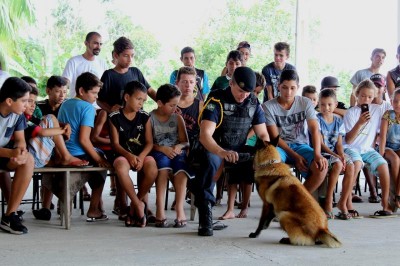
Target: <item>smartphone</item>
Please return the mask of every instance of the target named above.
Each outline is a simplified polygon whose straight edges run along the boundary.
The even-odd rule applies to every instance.
[[[369,111],[369,107],[368,104],[362,104],[361,107],[361,113],[364,113]]]

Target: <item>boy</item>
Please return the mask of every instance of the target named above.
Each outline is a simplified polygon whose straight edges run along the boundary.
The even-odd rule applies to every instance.
[[[324,77],[321,82],[321,91],[325,89],[332,89],[336,92],[337,92],[337,88],[341,87],[339,86],[337,78],[336,78],[332,76],[326,76],[328,77]],[[347,108],[343,102],[338,102],[337,108],[335,108],[334,113],[343,117],[346,113]]]
[[[382,200],[381,202],[383,209],[376,212],[372,217],[387,217],[393,216],[388,202],[390,183],[388,165],[386,161],[374,148],[376,135],[380,127],[380,124],[384,111],[380,106],[371,103],[377,93],[377,89],[371,80],[367,79],[358,84],[355,91],[355,95],[357,100],[357,106],[351,108],[346,114],[343,119],[346,132],[344,145],[345,153],[350,156],[355,166],[354,176],[354,181],[364,162],[373,174],[379,176],[382,190]],[[365,111],[361,111],[361,106],[366,106]]]
[[[81,160],[71,155],[66,148],[64,138],[68,140],[71,133],[71,127],[67,124],[60,126],[58,121],[53,114],[45,115],[42,120],[36,118],[33,115],[36,105],[36,100],[38,95],[38,91],[35,87],[31,87],[31,92],[29,96],[28,105],[24,113],[29,127],[25,131],[25,138],[27,142],[29,152],[33,155],[35,163],[35,168],[45,167],[49,162],[54,150],[55,158],[53,164],[64,166],[78,167],[88,165],[89,162]],[[37,220],[50,220],[51,216],[50,209],[52,194],[48,189],[44,189],[43,196],[42,208],[38,210],[33,210],[33,214]]]
[[[40,109],[44,115],[52,114],[57,117],[58,115],[59,108],[66,98],[67,92],[67,81],[64,77],[58,76],[52,76],[47,80],[46,89],[46,94],[48,95],[48,99],[37,102],[37,105]]]
[[[76,88],[76,97],[65,101],[60,108],[58,116],[59,121],[63,123],[69,123],[71,127],[72,131],[69,141],[66,142],[66,147],[72,155],[80,159],[89,161],[101,167],[110,167],[110,164],[101,156],[97,153],[90,139],[91,131],[94,125],[95,114],[95,110],[92,104],[96,101],[98,93],[103,83],[92,73],[86,72],[77,77]],[[106,173],[93,173],[89,183],[92,189],[92,193],[91,197],[90,206],[87,213],[87,222],[101,221],[109,219],[103,212],[101,196],[103,189]]]
[[[23,234],[29,231],[21,222],[20,218],[16,212],[19,205],[28,187],[33,174],[34,163],[32,155],[27,150],[24,135],[24,130],[26,127],[26,121],[23,114],[29,99],[30,86],[24,81],[15,77],[11,77],[6,80],[0,90],[0,169],[8,171],[15,171],[12,185],[6,212],[2,217],[0,227],[3,230],[13,234]],[[5,147],[8,143],[13,135],[14,139],[14,147],[10,149]]]
[[[344,174],[341,197],[338,203],[339,213],[336,217],[343,220],[348,220],[353,214],[356,218],[358,213],[352,206],[351,194],[353,186],[354,166],[351,160],[344,152],[342,144],[342,139],[345,133],[344,128],[343,121],[340,117],[333,114],[337,104],[337,100],[335,91],[331,89],[324,89],[319,96],[319,107],[320,113],[317,114],[322,140],[322,154],[328,161],[328,166],[329,170],[328,175],[328,183],[326,193],[325,204],[323,207],[328,219],[333,219],[332,205],[333,193],[340,174],[343,170]]]
[[[363,80],[368,78],[372,75],[376,73],[379,73],[380,68],[384,62],[386,57],[386,53],[384,49],[380,48],[376,48],[372,51],[371,58],[371,64],[369,68],[358,70],[353,76],[350,81],[353,87],[352,91],[354,91],[357,85]],[[350,100],[350,105],[351,107],[356,105],[356,98],[353,93],[351,93]]]
[[[277,148],[281,156],[282,162],[284,162],[295,165],[305,179],[304,185],[309,192],[313,193],[323,182],[327,172],[327,161],[321,154],[321,139],[319,131],[317,118],[311,101],[307,98],[300,96],[296,96],[299,86],[299,78],[295,70],[284,70],[280,76],[279,85],[280,96],[264,103],[263,106],[265,112],[267,128],[271,139],[280,136]],[[309,144],[308,137],[304,129],[306,120],[312,143],[312,149]]]
[[[215,81],[211,88],[211,92],[212,91],[219,89],[224,89],[228,87],[229,85],[229,81],[232,77],[234,70],[238,67],[242,66],[243,62],[243,58],[241,52],[237,50],[232,50],[234,51],[229,52],[226,62],[227,74],[223,76],[218,77]]]
[[[397,52],[396,57],[399,63],[399,65],[397,66],[393,69],[389,71],[388,70],[387,79],[387,86],[389,97],[390,99],[395,89],[396,88],[400,87],[400,45],[397,48]]]
[[[101,78],[103,85],[98,98],[97,102],[100,107],[108,112],[108,113],[119,110],[122,106],[124,89],[126,84],[131,81],[138,81],[146,86],[149,95],[154,101],[156,93],[154,89],[149,84],[139,69],[135,67],[130,67],[131,63],[132,63],[135,52],[133,44],[130,39],[123,37],[119,37],[113,44],[113,57],[115,60],[116,64],[114,68],[105,71]]]
[[[204,70],[196,68],[195,67],[195,60],[196,62],[195,52],[193,48],[189,47],[184,47],[181,51],[181,55],[180,59],[184,66],[191,67],[195,68],[197,76],[196,77],[196,98],[203,101],[205,100],[205,96],[210,92],[208,76],[206,72]],[[176,70],[171,73],[170,78],[170,84],[175,84],[178,70]]]
[[[158,169],[158,175],[156,181],[156,227],[168,227],[168,223],[165,217],[164,206],[166,188],[170,171],[172,171],[174,180],[173,184],[175,188],[176,195],[176,217],[174,227],[179,228],[186,226],[186,218],[183,206],[186,190],[187,178],[191,178],[186,163],[186,150],[189,146],[189,143],[184,121],[182,117],[175,113],[181,94],[176,86],[169,84],[164,84],[157,91],[156,98],[158,107],[150,113],[150,118],[153,134],[153,150],[151,154],[156,161]]]
[[[295,70],[295,66],[292,65],[286,62],[289,57],[290,53],[290,47],[288,43],[284,42],[279,42],[274,45],[274,62],[272,62],[267,65],[262,69],[262,73],[265,77],[267,86],[264,95],[264,101],[270,100],[279,96],[279,92],[278,88],[279,78],[283,70]]]
[[[318,105],[318,93],[315,86],[310,85],[306,85],[308,86],[303,87],[302,94],[302,96],[310,99],[315,109]]]

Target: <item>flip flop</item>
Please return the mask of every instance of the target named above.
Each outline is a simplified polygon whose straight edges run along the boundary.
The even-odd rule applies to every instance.
[[[172,226],[175,228],[181,228],[186,227],[187,223],[187,220],[181,220],[175,219],[174,222],[175,224]]]
[[[88,222],[92,222],[105,221],[109,219],[107,215],[103,214],[99,217],[90,217],[85,220]]]
[[[78,161],[73,161],[66,165],[59,165],[56,167],[65,168],[86,168],[93,167],[93,165],[89,165],[89,161],[83,160],[76,160]],[[85,165],[81,165],[82,163],[87,164]]]
[[[354,209],[355,210],[348,210],[349,214],[351,215],[353,219],[361,219],[365,217],[363,216],[361,216],[358,212],[358,211]]]
[[[213,230],[219,231],[217,230],[222,230],[228,227],[229,226],[219,221],[217,221],[213,223]]]
[[[395,218],[399,215],[394,215],[394,214],[388,211],[382,210],[378,210],[380,211],[376,211],[373,215],[368,216],[371,218],[383,219],[386,218]]]

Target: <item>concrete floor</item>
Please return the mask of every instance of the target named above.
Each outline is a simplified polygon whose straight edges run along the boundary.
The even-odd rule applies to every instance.
[[[26,211],[24,224],[30,229],[28,234],[20,236],[0,232],[0,265],[198,265],[393,265],[398,265],[400,258],[400,218],[380,219],[367,218],[368,215],[381,208],[380,204],[360,203],[355,205],[361,215],[367,216],[363,219],[347,221],[335,220],[329,221],[330,230],[343,242],[343,248],[330,249],[323,246],[305,247],[282,245],[277,242],[286,235],[275,222],[256,239],[248,239],[248,234],[256,229],[258,222],[261,204],[257,193],[253,193],[248,218],[224,221],[230,226],[222,231],[215,231],[213,237],[197,237],[197,221],[189,221],[187,227],[179,229],[172,228],[162,229],[151,226],[144,228],[126,228],[111,211],[114,197],[110,197],[107,183],[103,196],[107,213],[111,219],[107,222],[87,223],[85,216],[81,216],[78,209],[73,210],[71,230],[64,230],[54,210],[53,217],[49,222],[34,220],[29,205],[20,205]],[[215,207],[213,213],[215,218],[223,214],[226,208],[225,204]],[[155,194],[153,190],[150,194],[150,205],[154,211]],[[174,211],[167,211],[167,218],[172,222],[175,217]],[[187,216],[189,217],[190,206],[186,203]],[[362,197],[366,203],[368,194],[364,193]]]

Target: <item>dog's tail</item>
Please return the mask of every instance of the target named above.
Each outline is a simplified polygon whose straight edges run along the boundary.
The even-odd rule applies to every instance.
[[[331,248],[337,248],[342,246],[342,243],[338,240],[336,236],[335,236],[327,229],[321,229],[318,233],[316,239],[320,241],[324,244]]]

